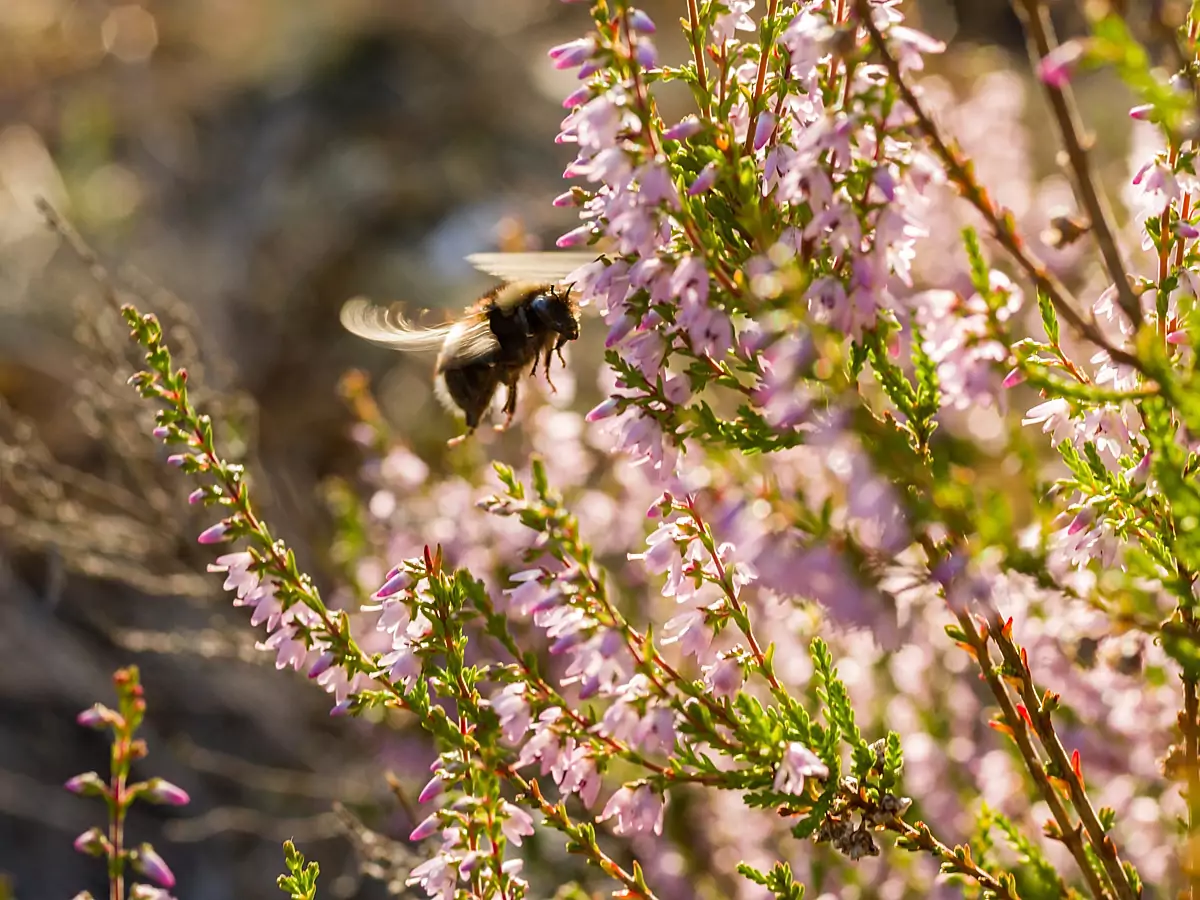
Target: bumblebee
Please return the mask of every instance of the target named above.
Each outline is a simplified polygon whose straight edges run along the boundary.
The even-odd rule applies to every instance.
[[[457,320],[431,328],[416,327],[399,312],[382,309],[359,297],[344,304],[340,317],[342,325],[353,334],[377,344],[404,351],[438,351],[435,367],[435,394],[448,409],[461,411],[468,431],[448,442],[451,447],[465,440],[476,430],[501,384],[507,388],[503,424],[495,427],[500,431],[510,426],[516,409],[519,381],[525,372],[535,377],[540,362],[552,391],[549,366],[555,353],[565,367],[561,347],[579,337],[579,310],[566,276],[597,258],[596,254],[556,252],[552,253],[495,253],[471,255],[466,260],[482,271],[505,281],[483,295]]]

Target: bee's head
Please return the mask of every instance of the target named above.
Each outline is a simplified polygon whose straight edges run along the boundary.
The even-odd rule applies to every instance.
[[[538,293],[530,302],[530,307],[539,320],[548,328],[561,335],[564,340],[576,340],[579,335],[579,325],[574,308],[566,293],[560,293],[551,288]]]

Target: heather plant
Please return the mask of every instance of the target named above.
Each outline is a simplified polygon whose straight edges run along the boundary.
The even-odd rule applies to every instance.
[[[169,890],[175,886],[175,875],[148,841],[132,846],[125,831],[130,808],[138,801],[176,806],[190,803],[188,794],[177,786],[157,777],[142,781],[132,781],[133,766],[148,755],[146,743],[136,735],[145,717],[146,705],[137,667],[131,666],[117,671],[112,678],[119,699],[116,709],[98,703],[79,714],[77,721],[81,726],[111,733],[110,773],[107,781],[94,771],[76,775],[65,783],[66,789],[78,795],[103,799],[107,814],[106,826],[90,828],[76,838],[75,850],[106,861],[110,900],[170,900]],[[154,883],[132,882],[125,891],[130,869]],[[89,900],[91,894],[85,891],[77,895],[77,900]]]
[[[400,710],[435,739],[440,753],[418,798],[429,810],[408,836],[425,854],[406,879],[432,896],[802,897],[806,888],[834,896],[1134,897],[1200,893],[1200,657],[1196,605],[1200,542],[1195,224],[1198,7],[1159,4],[1159,26],[1175,71],[1155,69],[1118,14],[1089,3],[1090,35],[1061,45],[1039,0],[1018,0],[1035,68],[1059,135],[1074,204],[1035,239],[937,119],[919,77],[940,43],[905,25],[895,0],[769,0],[756,19],[752,0],[688,0],[682,25],[692,58],[660,61],[651,18],[621,0],[597,0],[588,35],[550,51],[553,65],[579,74],[559,140],[578,149],[565,176],[581,180],[555,201],[581,214],[560,247],[596,246],[598,259],[572,275],[581,299],[607,327],[601,403],[580,416],[571,383],[522,416],[526,454],[487,469],[478,443],[457,450],[445,478],[387,429],[361,384],[350,383],[372,496],[360,506],[345,485],[333,492],[343,528],[337,551],[348,581],[328,603],[254,507],[245,470],[223,456],[213,421],[194,404],[153,314],[123,310],[148,363],[133,383],[160,407],[156,432],[217,519],[198,539],[223,551],[210,567],[265,634],[260,646],[328,691],[338,715]],[[1119,220],[1098,181],[1071,87],[1079,70],[1110,67],[1137,97],[1129,221]],[[656,92],[673,83],[689,90],[695,109],[679,121],[663,121]]]

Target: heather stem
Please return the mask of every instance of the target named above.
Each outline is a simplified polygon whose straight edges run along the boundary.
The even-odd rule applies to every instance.
[[[1112,226],[1113,214],[1105,196],[1096,185],[1084,140],[1081,136],[1082,124],[1070,85],[1057,86],[1042,81],[1056,120],[1074,178],[1076,194],[1088,214],[1096,240],[1107,269],[1116,286],[1119,304],[1136,329],[1143,320],[1140,303],[1127,278],[1126,270]],[[1058,46],[1047,8],[1038,0],[1013,0],[1014,10],[1021,19],[1027,35],[1029,52],[1035,67]]]
[[[1027,720],[1021,716],[1000,677],[998,668],[992,664],[987,644],[989,636],[986,631],[977,630],[974,622],[966,612],[958,612],[957,617],[982,675],[1000,707],[1004,720],[1028,770],[1036,783],[1058,826],[1059,834],[1055,836],[1068,848],[1095,899],[1102,900],[1109,895],[1089,862],[1078,825],[1073,820],[1061,797],[1049,779],[1046,768],[1030,738]]]
[[[697,4],[697,0],[687,0],[690,37],[690,41],[697,72],[700,108],[702,114],[707,118],[711,113],[711,100],[707,80],[706,66],[703,54],[704,35],[700,25]]]
[[[768,0],[768,7],[760,28],[764,39],[760,48],[760,56],[754,91],[750,107],[750,116],[743,154],[749,156],[753,150],[756,127],[760,112],[761,98],[764,90],[766,74],[773,48],[773,41],[765,39],[772,36],[778,7],[778,0]]]
[[[1066,752],[1054,728],[1050,713],[1033,684],[1032,675],[1024,655],[1012,640],[1010,629],[994,607],[987,609],[991,632],[988,636],[996,643],[1009,669],[1014,672],[1020,683],[1020,693],[1034,731],[1043,747],[1049,755],[1058,777],[1067,785],[1072,802],[1093,848],[1100,859],[1117,896],[1125,900],[1134,900],[1136,893],[1122,865],[1114,843],[1107,834],[1090,802],[1081,779]]]

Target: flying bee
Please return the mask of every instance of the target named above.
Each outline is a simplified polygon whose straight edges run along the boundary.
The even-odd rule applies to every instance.
[[[482,296],[458,320],[428,329],[415,326],[400,313],[379,308],[360,298],[345,303],[339,319],[348,331],[373,343],[404,351],[438,351],[435,367],[435,394],[450,411],[461,410],[468,431],[448,442],[452,446],[462,442],[475,431],[499,387],[506,386],[505,421],[495,428],[502,431],[511,424],[516,408],[518,383],[526,370],[535,377],[540,362],[551,389],[550,364],[555,353],[563,365],[562,346],[579,337],[579,310],[566,277],[580,267],[597,259],[597,253],[554,252],[550,253],[492,253],[471,255],[466,260],[480,270],[505,281]]]

